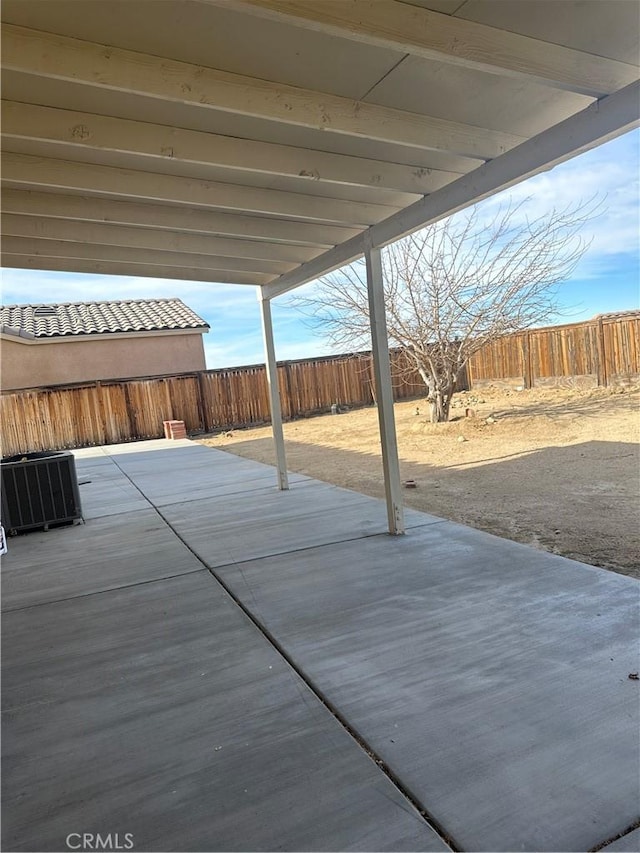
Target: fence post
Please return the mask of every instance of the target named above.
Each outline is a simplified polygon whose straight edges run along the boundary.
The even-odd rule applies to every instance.
[[[131,398],[129,388],[129,382],[123,383],[125,400],[126,404],[126,409],[129,426],[129,440],[133,440],[134,438],[138,438],[136,425],[135,424],[135,413],[133,412]]]
[[[293,396],[293,392],[291,378],[290,364],[286,361],[281,367],[284,373],[286,392],[284,415],[287,419],[293,419],[300,414],[296,406],[294,408]]]
[[[598,317],[596,329],[597,347],[597,385],[606,387],[608,383],[606,360],[605,343],[603,324],[602,317]]]
[[[523,343],[523,353],[524,369],[523,371],[524,387],[529,390],[533,385],[531,355],[531,341],[530,332],[527,331],[524,336]]]
[[[472,360],[476,354],[474,352],[465,365],[465,388],[461,390],[473,391],[473,371]]]
[[[108,444],[110,437],[108,433],[106,413],[104,401],[102,384],[100,380],[96,380],[95,385],[97,399],[98,411],[102,433],[102,439],[101,444]]]
[[[206,432],[209,430],[207,420],[207,413],[205,401],[206,397],[204,387],[202,371],[197,372],[197,385],[198,389],[197,402],[198,410],[202,425],[203,430]]]
[[[373,359],[373,355],[371,353],[368,357],[367,365],[369,394],[370,394],[372,403],[377,406],[377,396],[375,380]]]
[[[468,369],[468,365],[466,362],[459,370],[456,376],[455,387],[456,392],[466,391],[470,390]]]

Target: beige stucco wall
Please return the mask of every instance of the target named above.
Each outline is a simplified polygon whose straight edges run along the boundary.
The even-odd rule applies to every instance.
[[[188,334],[143,335],[118,338],[83,338],[50,343],[23,343],[3,337],[0,343],[0,381],[2,390],[47,386],[99,380],[140,377],[205,370],[205,360],[202,334]]]

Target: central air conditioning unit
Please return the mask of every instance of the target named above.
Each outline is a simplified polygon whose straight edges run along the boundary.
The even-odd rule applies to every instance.
[[[2,490],[1,507],[2,525],[9,535],[32,529],[47,529],[52,525],[68,522],[81,523],[82,511],[74,458],[70,452],[44,452],[18,455],[3,459],[0,465]]]

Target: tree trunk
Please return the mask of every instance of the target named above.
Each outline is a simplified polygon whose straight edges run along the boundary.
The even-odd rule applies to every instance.
[[[419,365],[418,370],[428,390],[427,400],[431,403],[431,415],[430,419],[432,423],[447,422],[449,419],[449,414],[451,401],[455,388],[455,378],[442,379],[434,377],[425,367]],[[445,383],[441,388],[440,382]]]
[[[451,391],[444,391],[440,389],[436,389],[433,394],[431,400],[431,423],[447,422],[449,419],[449,414],[451,399]]]

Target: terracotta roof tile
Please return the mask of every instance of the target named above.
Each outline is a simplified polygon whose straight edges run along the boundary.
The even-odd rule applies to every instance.
[[[627,310],[612,312],[608,312],[595,315],[593,319],[620,319],[629,318],[640,316],[640,309],[631,309]]]
[[[179,299],[169,299],[112,301],[54,304],[36,304],[1,306],[0,320],[4,333],[38,338],[116,333],[130,333],[151,331],[200,329],[204,332],[209,329],[209,325]]]

